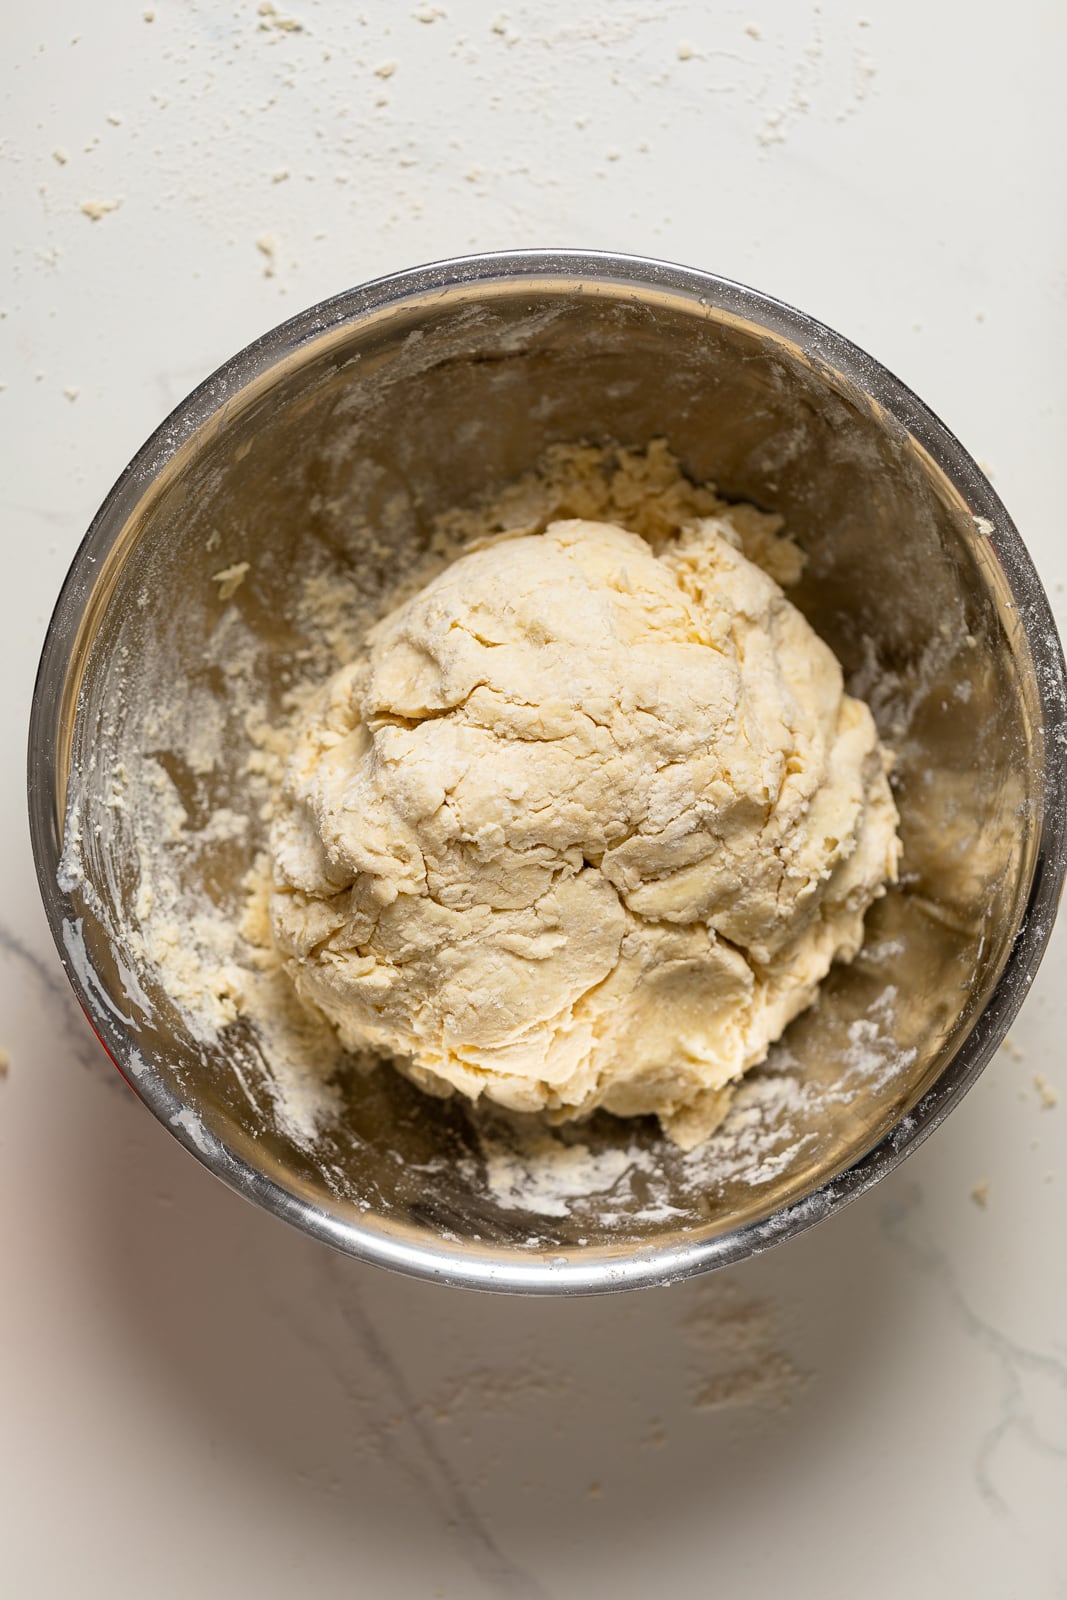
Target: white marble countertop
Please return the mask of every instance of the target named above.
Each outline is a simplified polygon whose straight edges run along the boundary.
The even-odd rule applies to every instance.
[[[909,0],[704,6],[692,0],[443,0],[443,4],[240,0],[54,0],[7,10],[3,58],[0,426],[6,609],[0,640],[0,1042],[11,1064],[0,1084],[0,1495],[4,1594],[35,1597],[414,1596],[850,1595],[1044,1600],[1067,1595],[1066,925],[1005,1047],[964,1104],[911,1161],[854,1207],[766,1258],[673,1290],[563,1304],[484,1297],[409,1282],[340,1258],[236,1198],[186,1155],[122,1087],[70,997],[38,903],[27,838],[22,757],[34,670],[51,604],[90,515],[128,458],[176,400],[240,345],[308,302],[383,271],[475,248],[567,243],[661,254],[750,282],[824,318],[880,357],[933,405],[991,471],[1065,620],[1061,481],[1067,365],[1065,11],[1053,0],[1021,0],[998,16]],[[700,1405],[709,1375],[726,1375],[730,1404]],[[1035,1073],[1061,1094],[1045,1105]]]

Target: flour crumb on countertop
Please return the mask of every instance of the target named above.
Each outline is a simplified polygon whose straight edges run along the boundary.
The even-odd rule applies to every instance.
[[[783,128],[785,121],[785,112],[781,109],[775,109],[767,114],[763,126],[757,133],[757,139],[760,144],[766,147],[776,143],[785,143],[785,135]]]
[[[523,1409],[540,1408],[549,1400],[565,1400],[573,1387],[572,1376],[566,1371],[541,1365],[532,1354],[514,1367],[482,1367],[455,1375],[427,1398],[421,1410],[442,1427],[464,1422],[467,1413],[483,1417],[487,1415],[510,1416]]]
[[[64,396],[71,402],[75,401],[78,397],[80,393],[80,389],[76,386],[69,385],[64,387],[63,392]]]
[[[227,601],[232,598],[244,580],[250,569],[250,562],[242,561],[213,574],[212,581],[219,585],[218,597],[220,601]]]
[[[156,11],[148,9],[143,12],[143,19],[145,23],[151,23],[155,21],[156,17]]]
[[[274,172],[271,177],[271,183],[278,184],[286,181],[290,178],[290,173],[288,169],[283,168]]]
[[[276,262],[277,246],[276,241],[272,235],[262,233],[255,240],[255,247],[265,259],[263,273],[264,277],[270,278],[276,276]]]
[[[304,24],[294,17],[279,12],[271,0],[262,0],[257,9],[260,19],[259,30],[295,33],[303,31]]]
[[[760,40],[762,37],[762,30],[758,24],[754,23],[750,23],[745,26],[744,31],[746,35],[754,40]]]
[[[56,147],[52,152],[52,158],[60,165],[65,165],[68,160],[68,156],[65,150],[60,147]]]
[[[106,215],[117,210],[121,204],[120,198],[112,200],[86,200],[80,203],[79,210],[93,222],[98,222]]]
[[[984,1210],[988,1207],[990,1184],[988,1180],[982,1180],[974,1185],[970,1192],[970,1198],[975,1205]]]
[[[1058,1095],[1056,1090],[1041,1073],[1034,1073],[1033,1078],[1033,1083],[1038,1095],[1041,1109],[1048,1110],[1055,1108],[1058,1103]]]
[[[374,75],[382,79],[389,79],[396,73],[398,64],[394,61],[384,61],[374,68]]]
[[[438,19],[447,19],[447,13],[443,8],[428,4],[424,4],[416,9],[412,14],[415,20],[426,25],[430,25]]]

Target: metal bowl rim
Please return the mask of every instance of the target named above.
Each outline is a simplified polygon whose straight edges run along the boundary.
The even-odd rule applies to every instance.
[[[658,259],[603,251],[528,249],[450,258],[384,276],[313,305],[244,347],[181,401],[134,456],[105,498],[72,560],[47,629],[32,700],[28,746],[28,804],[33,856],[48,922],[69,980],[95,1032],[129,1085],[189,1152],[241,1195],[351,1256],[430,1280],[464,1287],[521,1292],[579,1294],[665,1284],[755,1255],[831,1215],[893,1170],[933,1132],[973,1084],[1003,1039],[1033,980],[1050,936],[1067,864],[1067,740],[1057,738],[1067,701],[1064,660],[1049,602],[1022,539],[994,489],[957,438],[909,388],[860,347],[812,317],[770,296],[723,277]],[[56,729],[74,638],[91,593],[93,577],[139,500],[179,449],[255,381],[330,330],[413,300],[478,285],[547,287],[557,281],[660,291],[694,301],[708,317],[724,312],[785,338],[884,409],[917,441],[972,511],[991,525],[993,543],[1024,627],[1035,670],[1046,731],[1041,830],[1027,908],[995,990],[934,1086],[857,1162],[803,1198],[755,1223],[679,1247],[635,1246],[631,1255],[606,1261],[522,1256],[521,1251],[470,1254],[446,1241],[408,1246],[364,1223],[344,1222],[256,1170],[181,1112],[187,1110],[138,1052],[116,1020],[96,1006],[88,985],[70,961],[63,934],[77,910],[57,882],[60,820],[56,814]]]

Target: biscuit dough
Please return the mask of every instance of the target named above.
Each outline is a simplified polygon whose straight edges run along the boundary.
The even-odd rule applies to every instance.
[[[301,1000],[331,1020],[347,1048],[385,1055],[426,1091],[463,1094],[563,1120],[603,1107],[617,1115],[656,1114],[677,1143],[696,1145],[724,1118],[732,1085],[814,998],[832,962],[856,955],[868,906],[897,875],[897,816],[873,719],[866,705],[845,694],[840,665],[774,580],[741,553],[736,517],[707,516],[656,544],[608,522],[557,521],[540,534],[505,535],[463,555],[369,632],[363,653],[331,680],[305,718],[288,766],[272,835],[274,937]]]

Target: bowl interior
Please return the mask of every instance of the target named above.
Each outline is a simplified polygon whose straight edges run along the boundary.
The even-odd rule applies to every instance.
[[[58,724],[56,818],[63,817],[69,777],[67,950],[103,1034],[135,1085],[215,1165],[348,1249],[434,1253],[476,1264],[530,1258],[608,1264],[736,1233],[809,1194],[877,1144],[940,1078],[989,1000],[1025,911],[1040,821],[1041,719],[1030,654],[994,544],[913,433],[819,352],[818,343],[682,289],[545,275],[536,281],[461,282],[374,305],[257,354],[219,397],[201,397],[199,420],[158,439],[105,511],[108,546],[85,574]],[[314,1087],[300,1062],[280,1059],[238,1019],[213,1040],[187,1022],[179,996],[137,946],[153,852],[164,851],[174,880],[233,919],[265,828],[245,768],[267,724],[284,722],[292,687],[329,669],[334,658],[302,600],[310,577],[347,595],[348,617],[372,614],[427,550],[435,515],[519,476],[555,441],[643,444],[664,435],[690,476],[781,514],[809,559],[795,599],[840,657],[854,690],[868,698],[895,753],[905,879],[871,911],[865,952],[829,978],[821,998],[749,1081],[723,1134],[684,1157],[652,1125],[598,1117],[581,1129],[540,1139],[458,1102],[428,1101],[391,1071],[342,1071],[329,1104],[293,1117],[293,1093]],[[229,599],[217,574],[247,561],[247,571]],[[221,808],[239,819],[228,828],[210,824]],[[128,802],[154,784],[152,805]]]

